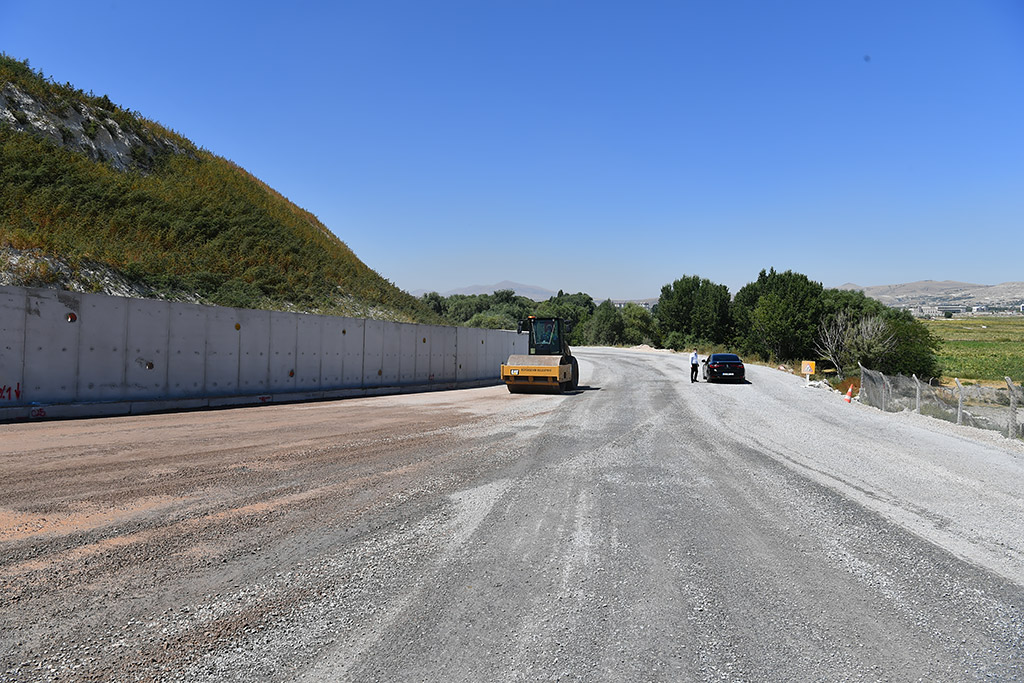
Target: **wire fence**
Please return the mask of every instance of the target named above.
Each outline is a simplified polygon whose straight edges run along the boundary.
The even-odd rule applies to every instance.
[[[912,411],[956,423],[999,432],[1010,438],[1024,438],[1024,430],[1018,419],[1018,406],[1024,405],[1024,388],[1013,383],[1009,377],[1005,378],[1006,388],[964,385],[957,379],[955,388],[932,385],[921,381],[916,376],[906,377],[901,375],[891,376],[861,367],[861,388],[859,396],[861,402],[888,412]]]

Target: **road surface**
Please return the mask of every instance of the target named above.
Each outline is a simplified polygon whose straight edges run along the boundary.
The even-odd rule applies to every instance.
[[[215,411],[0,426],[0,680],[607,681],[975,680],[1024,678],[1024,448],[1001,437],[917,416],[884,414],[770,368],[748,366],[748,384],[691,384],[685,355],[612,349],[581,349],[581,390],[563,396],[509,395],[503,387]]]

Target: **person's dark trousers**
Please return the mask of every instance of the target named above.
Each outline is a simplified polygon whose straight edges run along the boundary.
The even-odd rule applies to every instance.
[[[691,382],[697,382],[698,364],[691,364]]]

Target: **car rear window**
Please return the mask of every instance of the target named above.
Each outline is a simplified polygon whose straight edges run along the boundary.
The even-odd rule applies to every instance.
[[[714,354],[711,359],[712,362],[740,362],[740,358],[735,354]]]

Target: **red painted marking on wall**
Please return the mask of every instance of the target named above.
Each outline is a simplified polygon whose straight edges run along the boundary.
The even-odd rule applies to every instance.
[[[4,385],[0,386],[0,400],[19,400],[21,395],[20,383],[18,383],[14,386]]]
[[[46,417],[46,412],[45,408],[33,408],[30,412],[30,418],[42,418]]]
[[[261,403],[266,403],[271,401],[272,400],[272,396],[268,395],[262,395],[264,396],[259,396],[258,399]]]

